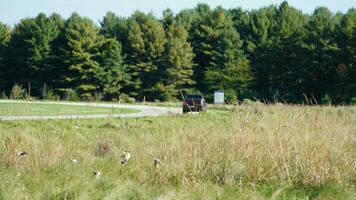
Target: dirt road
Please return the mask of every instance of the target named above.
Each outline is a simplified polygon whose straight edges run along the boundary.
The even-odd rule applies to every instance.
[[[101,118],[133,118],[149,116],[155,116],[170,115],[179,114],[182,112],[180,108],[174,107],[165,107],[155,106],[123,104],[105,103],[98,103],[76,102],[52,102],[30,101],[22,101],[4,100],[0,100],[0,102],[13,103],[21,103],[34,104],[38,103],[45,104],[68,105],[77,106],[86,106],[99,107],[118,108],[122,108],[139,110],[140,112],[136,113],[110,114],[89,114],[67,115],[44,115],[22,116],[0,116],[0,120],[4,121],[17,120],[36,120],[59,119],[78,119]]]

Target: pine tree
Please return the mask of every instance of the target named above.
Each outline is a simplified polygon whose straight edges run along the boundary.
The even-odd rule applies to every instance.
[[[349,10],[346,14],[341,17],[340,22],[337,26],[336,30],[337,34],[338,51],[337,52],[337,74],[335,87],[333,89],[333,96],[337,102],[350,103],[353,97],[355,102],[356,94],[356,9],[354,8]]]
[[[198,4],[196,8],[183,10],[175,15],[168,9],[164,11],[162,19],[157,19],[151,14],[136,12],[129,17],[121,17],[109,12],[103,18],[100,29],[91,21],[76,14],[64,21],[58,14],[46,15],[40,13],[37,17],[24,19],[11,30],[0,22],[0,90],[8,91],[15,82],[27,87],[31,85],[31,95],[41,96],[40,90],[44,83],[58,92],[63,88],[74,88],[80,96],[91,98],[100,93],[108,100],[127,94],[142,99],[152,100],[157,99],[165,100],[176,95],[178,90],[185,90],[192,87],[206,94],[212,94],[212,90],[223,89],[229,95],[252,98],[300,103],[304,101],[304,95],[319,102],[326,97],[332,99],[332,103],[347,103],[354,102],[356,97],[355,16],[355,9],[351,9],[346,13],[331,13],[326,7],[317,8],[312,15],[304,14],[284,1],[279,6],[273,5],[255,10],[244,10],[240,8],[225,10],[220,7],[213,10],[206,4]]]
[[[304,68],[300,67],[300,57],[302,53],[302,42],[305,22],[305,18],[301,12],[289,6],[287,2],[283,2],[279,7],[274,9],[274,11],[270,10],[270,15],[274,17],[269,19],[269,24],[264,29],[263,37],[257,37],[259,38],[264,38],[258,42],[260,40],[255,40],[256,45],[254,50],[250,57],[252,61],[253,67],[256,77],[256,84],[255,86],[262,98],[273,101],[283,101],[287,100],[291,102],[303,98],[303,77],[301,77],[304,72]],[[258,15],[264,19],[255,19],[258,21],[266,21],[266,14],[260,14]]]
[[[337,48],[334,31],[335,27],[335,23],[331,12],[327,8],[321,7],[316,9],[306,25],[306,35],[303,46],[305,47],[303,56],[304,60],[303,67],[307,68],[304,76],[306,88],[305,87],[305,92],[309,97],[313,96],[316,100],[320,100],[325,95],[329,95],[332,93],[331,88],[334,86],[336,77],[336,60],[335,60]]]
[[[179,96],[180,94],[178,90],[183,90],[189,88],[195,82],[192,80],[193,70],[193,60],[194,56],[192,47],[188,41],[188,34],[184,27],[178,24],[174,21],[170,26],[167,31],[167,38],[166,49],[164,55],[164,60],[162,66],[167,67],[164,69],[162,69],[163,74],[160,76],[166,78],[166,91],[160,91],[161,93],[164,92],[169,96]]]
[[[306,17],[301,11],[289,6],[287,2],[283,2],[279,7],[271,6],[251,12],[249,21],[249,34],[244,36],[247,40],[245,47],[248,52],[254,74],[256,78],[253,88],[256,92],[255,96],[263,99],[273,101],[278,100],[294,102],[303,98],[304,89],[302,76],[305,70],[300,63],[303,50],[302,45],[304,33],[304,26],[306,22]]]
[[[49,60],[49,64],[52,66],[51,73],[52,74],[51,79],[52,79],[51,83],[51,87],[53,87],[53,89],[66,87],[65,86],[65,75],[67,71],[65,61],[65,59],[63,59],[63,49],[66,42],[65,35],[64,36],[65,22],[66,22],[59,14],[53,13],[49,18],[58,28],[59,32],[58,37],[55,38],[52,43],[52,54]]]
[[[239,33],[240,37],[243,42],[243,48],[247,55],[253,51],[253,47],[254,47],[251,43],[250,31],[249,26],[250,20],[250,16],[248,11],[245,11],[241,8],[237,8],[235,9],[231,9],[228,11],[231,16],[232,20],[233,20],[234,26],[238,33]]]
[[[118,28],[119,19],[115,14],[111,12],[107,12],[103,19],[100,23],[101,27],[100,32],[101,34],[108,38],[114,38],[116,37],[119,30],[118,31],[119,26]]]
[[[180,25],[184,27],[188,32],[188,39],[191,35],[190,33],[193,22],[197,21],[197,20],[199,17],[197,13],[194,9],[183,9],[185,10],[181,10],[175,17],[174,21],[175,21]]]
[[[304,34],[304,28],[306,21],[306,19],[302,12],[294,8],[289,6],[287,2],[283,2],[279,7],[277,14],[277,25],[279,28],[275,31],[275,35],[273,37],[273,42],[270,46],[269,51],[274,53],[278,59],[274,59],[273,65],[276,66],[275,77],[276,84],[275,89],[280,94],[276,98],[280,100],[292,102],[303,100],[304,87],[303,74],[305,73],[305,69],[301,67],[300,57],[303,53],[302,42]]]
[[[45,83],[50,83],[53,78],[51,73],[53,68],[50,61],[53,55],[53,41],[58,37],[59,31],[57,25],[50,19],[41,13],[35,18],[31,18],[25,19],[15,26],[10,43],[9,51],[11,68],[9,72],[12,76],[17,78],[12,81],[27,85],[29,83],[31,84],[32,94],[40,94],[40,87]]]
[[[0,21],[0,91],[3,91],[8,88],[6,86],[9,78],[6,73],[7,69],[10,66],[8,65],[7,64],[7,51],[8,45],[10,38],[10,28],[4,24],[3,25]]]
[[[100,33],[107,38],[115,38],[122,46],[124,52],[128,51],[128,20],[125,18],[117,16],[113,13],[109,11],[100,23],[101,25]]]
[[[100,49],[103,43],[103,37],[99,33],[99,28],[95,26],[91,20],[87,18],[84,18],[75,13],[66,21],[64,33],[65,40],[65,44],[63,48],[63,59],[65,62],[67,69],[65,76],[65,80],[69,87],[74,87],[81,97],[92,99],[100,87],[100,76],[103,70],[99,63]]]
[[[129,20],[128,33],[128,46],[127,57],[126,59],[129,66],[129,72],[132,77],[135,84],[135,89],[138,93],[130,93],[133,95],[138,95],[138,97],[142,98],[148,95],[152,92],[154,85],[159,81],[160,77],[157,76],[158,65],[160,62],[161,57],[164,50],[164,46],[166,41],[165,37],[165,33],[163,28],[161,24],[151,15],[146,15],[137,11]]]
[[[164,10],[162,14],[163,16],[162,20],[161,21],[162,24],[165,31],[169,30],[168,29],[172,24],[174,20],[174,15],[171,9],[168,9]]]
[[[105,99],[110,100],[114,98],[118,99],[122,93],[122,88],[130,84],[130,77],[127,73],[127,67],[123,62],[123,58],[121,52],[121,46],[118,41],[112,38],[106,38],[101,47],[100,54],[101,52],[99,61],[102,68],[103,68],[100,75],[100,84],[101,88],[100,88],[103,92]]]
[[[216,8],[211,14],[207,15],[198,27],[195,33],[195,41],[194,46],[197,57],[196,61],[199,67],[196,76],[196,80],[200,89],[206,92],[211,92],[212,90],[221,89],[226,90],[233,94],[246,92],[246,90],[251,80],[251,76],[249,63],[241,49],[242,43],[236,30],[234,29],[232,19],[220,8]]]

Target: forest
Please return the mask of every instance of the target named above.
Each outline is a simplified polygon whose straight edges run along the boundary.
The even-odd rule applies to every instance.
[[[345,13],[334,13],[325,7],[317,7],[313,13],[307,14],[283,1],[280,5],[273,5],[253,10],[245,10],[241,8],[227,9],[220,7],[212,8],[205,4],[198,4],[195,8],[182,10],[176,13],[167,8],[159,18],[153,14],[137,11],[128,17],[121,17],[119,13],[109,12],[98,23],[74,12],[67,20],[55,13],[49,16],[42,13],[33,18],[25,18],[12,27],[0,22],[0,98],[20,98],[86,100],[121,101],[167,101],[181,98],[181,94],[200,93],[211,99],[215,90],[224,90],[226,98],[231,102],[246,99],[255,99],[268,102],[305,103],[309,101],[319,104],[356,104],[356,8],[351,8]]]

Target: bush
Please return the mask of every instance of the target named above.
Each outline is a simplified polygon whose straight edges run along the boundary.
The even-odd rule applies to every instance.
[[[60,97],[56,94],[55,94],[54,90],[48,90],[47,94],[45,99],[50,100],[55,100],[56,101],[60,99]]]
[[[351,106],[352,105],[356,105],[356,97],[352,97],[350,101]]]
[[[3,90],[0,96],[0,99],[8,99],[8,97],[4,91]]]
[[[94,101],[101,101],[103,98],[104,97],[102,93],[98,92],[95,92],[94,95],[93,99],[94,97]]]
[[[249,99],[243,99],[242,104],[245,105],[252,105],[253,103],[253,101]]]
[[[22,86],[23,85],[15,84],[12,88],[10,92],[10,98],[13,99],[21,99],[26,98],[27,95],[26,94],[25,88],[24,90]]]
[[[322,105],[331,105],[331,97],[327,94],[326,93],[322,99],[321,97],[321,101]]]
[[[76,91],[70,88],[60,88],[56,91],[58,91],[60,99],[64,100],[75,101],[80,101],[81,99],[76,92]]]
[[[122,94],[120,97],[120,103],[122,101],[124,103],[135,103],[136,102],[135,98],[131,97],[126,94]]]
[[[229,104],[233,104],[237,102],[237,95],[235,91],[233,90],[226,90],[225,92],[224,90],[224,95],[225,101]]]
[[[60,98],[58,94],[56,94],[54,90],[49,87],[48,88],[46,84],[44,84],[44,86],[40,88],[40,94],[42,99],[45,100],[56,100],[54,101],[60,100]]]

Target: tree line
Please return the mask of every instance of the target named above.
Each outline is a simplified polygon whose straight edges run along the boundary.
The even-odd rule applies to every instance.
[[[110,12],[105,15],[98,26],[90,19],[74,13],[66,20],[57,14],[47,15],[40,13],[37,17],[23,19],[12,28],[0,22],[0,90],[3,96],[9,96],[15,84],[22,85],[33,96],[40,98],[61,97],[66,96],[71,99],[80,98],[91,100],[113,100],[132,98],[139,100],[169,100],[180,97],[182,93],[200,92],[211,98],[214,90],[224,90],[227,97],[231,100],[248,98],[269,101],[281,101],[293,103],[303,103],[307,98],[317,102],[330,101],[335,104],[356,102],[356,10],[352,7],[348,12],[334,14],[325,7],[316,8],[312,14],[306,14],[284,2],[279,5],[274,5],[254,10],[211,8],[206,4],[199,4],[193,9],[185,9],[176,14],[169,9],[165,10],[161,18],[137,11],[128,17],[122,17]]]

